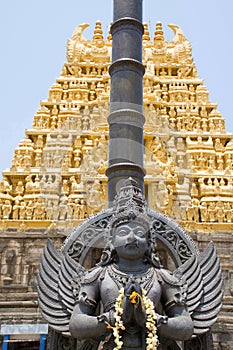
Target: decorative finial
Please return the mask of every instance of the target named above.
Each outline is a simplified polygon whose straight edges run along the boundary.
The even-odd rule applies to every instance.
[[[113,22],[111,22],[110,25],[108,35],[107,40],[111,41],[112,40],[111,27]]]
[[[150,41],[150,36],[149,32],[148,25],[147,23],[144,23],[144,30],[143,41]]]
[[[164,36],[163,31],[162,24],[161,22],[157,22],[156,24],[156,28],[155,32],[154,41],[164,41]]]
[[[102,25],[100,21],[97,21],[96,24],[94,32],[93,40],[103,40],[103,36]]]

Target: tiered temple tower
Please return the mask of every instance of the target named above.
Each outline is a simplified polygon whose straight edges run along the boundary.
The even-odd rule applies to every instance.
[[[89,25],[83,24],[78,26],[67,43],[67,61],[62,68],[61,74],[49,91],[48,98],[42,101],[33,121],[32,127],[26,130],[25,139],[21,140],[14,153],[11,167],[3,172],[0,184],[0,224],[1,292],[0,303],[1,323],[34,323],[41,322],[40,314],[36,302],[37,298],[35,277],[42,249],[49,236],[59,245],[71,231],[86,218],[108,207],[106,170],[108,166],[108,127],[110,79],[108,71],[111,61],[111,33],[105,40],[99,20],[96,24],[92,41],[84,38],[83,31]],[[191,45],[178,25],[169,25],[174,32],[174,38],[170,41],[165,41],[162,25],[159,21],[151,39],[147,24],[144,25],[143,47],[144,83],[144,114],[146,118],[144,129],[144,166],[146,170],[145,183],[145,192],[150,208],[162,212],[175,219],[192,237],[201,249],[210,238],[215,242],[221,260],[225,283],[224,305],[216,329],[215,345],[227,349],[228,345],[232,346],[233,320],[232,306],[233,280],[232,241],[233,223],[233,134],[226,133],[224,120],[217,108],[217,104],[210,101],[208,91],[203,82],[198,76],[192,55]]]

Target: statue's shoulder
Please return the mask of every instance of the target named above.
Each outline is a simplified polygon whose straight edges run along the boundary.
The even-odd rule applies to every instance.
[[[101,278],[105,273],[105,267],[99,266],[95,266],[90,270],[86,271],[86,272],[82,279],[81,284],[90,284],[101,279]]]
[[[164,309],[167,315],[169,315],[172,309],[177,306],[183,306],[185,305],[186,293],[186,286],[182,278],[175,275],[169,271],[165,269],[159,269],[157,270],[156,270],[159,282],[161,283],[162,289],[162,297]]]
[[[173,274],[173,273],[166,269],[162,268],[158,269],[156,269],[156,271],[158,278],[159,282],[163,283],[161,284],[166,284],[171,286],[172,287],[180,287],[184,285],[184,281],[183,281],[182,277],[179,278]]]

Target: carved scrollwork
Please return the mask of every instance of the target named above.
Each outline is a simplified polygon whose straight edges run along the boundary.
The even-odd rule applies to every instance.
[[[167,228],[162,232],[162,236],[165,237],[168,242],[176,249],[176,248],[179,243],[179,238],[176,232],[173,231]]]
[[[81,237],[83,238],[81,239],[85,242],[90,242],[96,235],[96,230],[94,228],[90,227],[84,231]]]
[[[106,229],[108,225],[111,218],[111,215],[110,215],[106,217],[101,219],[93,224],[94,227],[101,229]]]
[[[78,260],[82,253],[84,248],[84,243],[83,245],[82,241],[78,240],[76,241],[75,241],[68,251],[68,254],[73,258]]]
[[[161,239],[167,246],[171,248],[176,252],[177,256],[182,263],[186,261],[191,257],[192,253],[192,251],[187,244],[187,241],[185,241],[183,236],[183,231],[176,230],[171,228],[171,225],[167,224],[166,224],[160,219],[161,220],[155,219],[152,225],[152,233],[157,239]],[[165,219],[169,220],[168,218]]]
[[[160,229],[164,226],[162,226],[162,222],[159,220],[155,220],[152,225],[152,227],[154,230],[155,231],[162,230]]]
[[[187,260],[191,257],[192,253],[188,248],[184,241],[180,241],[180,242],[177,246],[177,250],[180,257],[181,257],[181,261],[183,262]]]

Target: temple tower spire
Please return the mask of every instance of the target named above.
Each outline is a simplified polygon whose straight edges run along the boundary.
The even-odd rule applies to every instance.
[[[108,120],[109,124],[109,165],[106,173],[108,177],[108,194],[110,207],[115,195],[118,187],[122,180],[130,176],[137,180],[139,187],[144,191],[144,180],[145,172],[143,166],[143,127],[145,120],[143,113],[143,83],[144,67],[142,64],[142,37],[144,32],[144,28],[142,22],[142,6],[143,0],[114,0],[114,6],[113,23],[111,28],[112,40],[112,63],[109,69],[111,80],[110,113]]]

